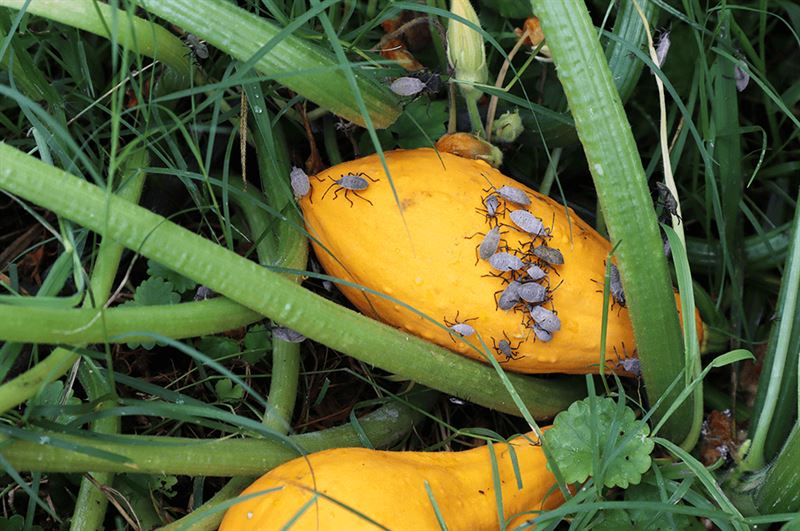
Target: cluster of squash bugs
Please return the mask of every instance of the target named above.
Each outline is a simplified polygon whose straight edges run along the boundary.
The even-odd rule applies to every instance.
[[[513,186],[505,185],[498,188],[490,184],[489,188],[483,190],[486,195],[481,198],[481,206],[475,209],[484,219],[489,229],[464,238],[471,239],[478,235],[484,236],[476,248],[476,262],[485,261],[492,267],[487,276],[498,278],[503,286],[494,295],[496,305],[499,310],[521,312],[523,316],[523,322],[538,341],[548,342],[561,329],[561,322],[552,304],[552,292],[559,286],[551,287],[549,278],[551,273],[558,275],[557,267],[564,264],[563,253],[547,244],[552,236],[552,222],[550,228],[529,209],[532,203],[526,192]],[[492,345],[497,354],[506,362],[520,357],[518,349],[524,341],[514,344],[504,331],[502,339],[492,338]],[[513,249],[502,236],[512,231],[529,236],[530,240]],[[449,321],[444,322],[455,332]]]

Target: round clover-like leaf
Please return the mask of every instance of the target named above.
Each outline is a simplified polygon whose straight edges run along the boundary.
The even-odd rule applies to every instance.
[[[594,407],[590,404],[591,397],[574,403],[565,411],[556,416],[553,427],[544,434],[545,441],[567,483],[582,483],[590,476],[602,476],[602,482],[607,487],[619,486],[626,489],[630,484],[639,484],[642,475],[651,465],[650,455],[655,445],[649,437],[649,428],[645,423],[637,421],[633,410],[626,406],[620,407],[612,398],[594,398]],[[599,460],[594,461],[594,445],[598,445]]]

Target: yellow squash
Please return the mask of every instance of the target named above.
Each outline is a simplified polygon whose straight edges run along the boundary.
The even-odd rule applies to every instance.
[[[311,178],[311,192],[299,200],[318,258],[328,273],[385,295],[379,296],[345,286],[339,286],[350,301],[364,313],[473,358],[482,359],[480,338],[507,369],[527,373],[585,373],[598,371],[603,305],[602,285],[610,244],[571,210],[500,173],[482,160],[472,160],[429,149],[391,151],[385,154],[397,197],[378,157],[374,155],[337,165]],[[526,262],[533,262],[528,242],[561,250],[563,265],[540,263],[549,273],[543,284],[549,287],[548,300],[540,306],[557,313],[561,328],[546,342],[536,338],[530,314],[522,304],[509,311],[499,310],[496,301],[507,283],[485,259],[477,260],[477,247],[495,222],[487,217],[483,200],[506,185],[524,190],[531,202],[526,207],[501,199],[498,220],[502,234],[502,244]],[[634,354],[634,336],[626,308],[616,305],[609,311],[606,358],[609,369],[616,367],[620,359]],[[542,220],[551,237],[534,238],[515,228],[509,216],[513,210],[525,210]],[[458,322],[472,326],[478,333],[462,338],[450,333],[447,328]],[[342,180],[345,175],[359,175],[367,189],[354,190],[360,181]]]
[[[489,447],[485,446],[462,452],[393,452],[354,448],[333,449],[294,459],[268,472],[244,491],[241,497],[263,492],[228,509],[220,528],[221,531],[236,531],[280,529],[299,514],[292,530],[347,530],[380,529],[368,520],[394,530],[432,530],[440,528],[434,508],[434,500],[448,529],[477,531],[500,528],[494,480],[501,484],[504,517],[509,519],[523,512],[528,514],[513,518],[511,525],[518,525],[536,516],[538,511],[550,509],[563,503],[563,498],[555,486],[555,478],[546,468],[546,461],[541,447],[533,444],[534,439],[518,438],[512,441],[522,487],[518,486],[510,451],[507,444],[492,445],[498,464],[497,473],[493,473]]]

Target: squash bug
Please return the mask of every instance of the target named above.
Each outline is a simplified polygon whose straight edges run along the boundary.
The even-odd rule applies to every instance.
[[[496,343],[494,338],[492,338],[493,347],[498,354],[505,356],[506,360],[500,361],[502,363],[521,358],[516,351],[522,343],[521,341],[515,346],[512,345],[510,340],[505,332],[503,332],[504,338],[497,343]]]
[[[488,260],[490,264],[493,268],[503,272],[513,271],[517,271],[523,268],[525,264],[521,259],[507,252],[498,252],[489,257]]]
[[[507,201],[526,207],[531,204],[531,200],[523,190],[511,186],[505,185],[498,189],[497,188],[497,193]]]
[[[525,207],[529,206],[531,204],[531,200],[523,190],[512,186],[506,185],[496,189],[493,185],[488,189],[484,189],[485,193],[493,190],[506,201]]]
[[[201,59],[207,59],[209,56],[208,48],[204,41],[203,41],[193,34],[190,33],[186,35],[184,42],[190,50],[190,53],[196,62]]]
[[[483,239],[476,250],[476,265],[480,259],[487,260],[496,252],[501,240],[501,235],[499,227],[494,227],[484,235]],[[482,233],[476,233],[471,236],[464,238],[467,239],[471,239],[475,236]]]
[[[549,342],[552,338],[552,333],[539,326],[539,325],[534,323],[532,328],[535,336],[538,340],[545,342]]]
[[[519,298],[528,303],[536,304],[544,302],[547,298],[547,289],[546,287],[534,282],[521,283],[517,290]]]
[[[300,168],[293,166],[290,175],[290,182],[295,198],[299,199],[307,195],[310,190],[310,183],[308,175]]]
[[[623,356],[620,356],[615,346],[613,349],[617,360],[617,367],[619,367],[623,370],[637,377],[641,377],[641,367],[639,358],[633,357],[629,357],[623,342],[622,346]]]
[[[459,313],[458,310],[455,319],[452,323],[445,318],[444,321],[445,325],[453,332],[463,337],[470,336],[476,332],[474,328],[466,322],[477,320],[477,318],[470,318],[459,320]],[[451,339],[455,344],[455,339],[453,338],[451,333]]]
[[[498,215],[502,214],[501,210],[502,208],[499,197],[495,193],[491,193],[481,200],[484,206],[483,210],[477,207],[476,212],[483,214],[491,228],[492,221],[494,221],[496,227],[498,223]]]
[[[528,309],[535,325],[552,334],[561,329],[561,324],[560,320],[554,312],[541,306],[532,306]]]
[[[564,265],[564,258],[562,253],[558,249],[546,246],[545,244],[540,246],[534,246],[532,249],[532,254],[547,263],[553,265]]]
[[[529,267],[526,272],[531,279],[535,281],[541,280],[547,276],[547,273],[539,266],[534,264]]]
[[[217,294],[207,287],[202,285],[197,288],[195,295],[192,300],[199,301],[204,300],[215,297]]]
[[[499,309],[507,311],[513,308],[520,300],[519,290],[521,283],[517,281],[511,281],[507,287],[503,290],[495,293],[496,304]],[[501,294],[498,300],[497,298],[497,294]]]
[[[664,182],[656,181],[655,185],[658,196],[658,202],[670,216],[675,216],[680,221],[682,221],[678,213],[678,204],[677,200]],[[661,219],[665,222],[669,221],[669,215]]]
[[[283,327],[273,327],[272,330],[273,337],[289,343],[298,343],[302,342],[306,340],[305,336],[289,328]]]
[[[422,80],[412,77],[404,76],[396,79],[390,84],[390,88],[396,95],[407,97],[416,95],[423,91],[426,87],[426,85]]]
[[[610,266],[610,290],[613,300],[622,307],[625,307],[626,300],[620,277],[619,271],[616,265],[612,264]]]
[[[513,223],[521,230],[535,237],[538,236],[549,236],[549,231],[544,226],[542,220],[525,210],[513,210],[509,215]]]
[[[671,45],[670,35],[670,31],[664,31],[660,37],[655,51],[656,53],[656,59],[655,63],[658,68],[661,69],[666,59],[669,50]]]
[[[746,71],[742,69],[737,65],[734,70],[734,75],[736,88],[739,93],[745,90],[749,84],[750,76]]]
[[[344,190],[344,198],[349,202],[351,207],[354,205],[353,201],[348,197],[348,193],[352,193],[361,199],[368,202],[372,207],[373,203],[359,194],[358,192],[366,190],[369,185],[368,179],[373,182],[379,182],[365,173],[361,172],[357,174],[347,174],[343,175],[338,179],[329,178],[332,182],[323,195],[322,200],[327,194],[331,188],[336,187],[333,198],[337,199],[338,193]],[[316,178],[321,181],[325,180]]]

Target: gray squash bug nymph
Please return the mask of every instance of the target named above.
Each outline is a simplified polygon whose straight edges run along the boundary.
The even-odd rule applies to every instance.
[[[738,92],[742,92],[746,89],[748,85],[750,80],[750,76],[748,72],[744,70],[737,65],[734,70],[734,76],[736,88]]]
[[[390,85],[390,90],[399,96],[408,97],[416,95],[423,91],[426,87],[426,83],[419,79],[412,77],[405,76],[395,79]]]
[[[462,336],[470,336],[475,333],[475,329],[471,325],[464,323],[456,323],[449,328],[453,331]]]
[[[308,175],[300,168],[293,166],[290,175],[290,182],[295,199],[299,199],[306,196],[310,190],[310,183]]]
[[[196,301],[206,300],[207,299],[212,298],[218,295],[208,287],[200,285],[197,289],[193,299]]]
[[[560,330],[561,326],[560,320],[555,313],[541,306],[534,306],[529,307],[529,311],[535,325],[537,325],[544,330],[552,334],[553,333]]]
[[[507,201],[521,206],[526,207],[530,205],[531,201],[527,194],[522,189],[507,185],[497,188],[492,187],[498,195]],[[485,189],[486,193],[492,189]]]
[[[498,216],[503,213],[501,212],[502,206],[499,198],[496,194],[492,193],[481,199],[484,208],[477,208],[474,210],[478,213],[483,214],[490,227],[491,227],[493,221],[496,227],[498,224]]]
[[[344,190],[344,197],[349,202],[351,207],[355,204],[348,196],[350,192],[373,206],[373,203],[359,194],[358,192],[366,190],[369,185],[368,179],[373,182],[379,182],[365,173],[361,172],[357,174],[347,174],[343,175],[338,179],[329,178],[332,182],[323,195],[322,200],[327,194],[331,188],[336,187],[333,198],[334,200],[338,197],[338,193]],[[325,180],[316,178],[321,181]]]
[[[501,240],[501,235],[499,227],[494,227],[484,235],[484,237],[477,248],[476,265],[480,259],[487,260],[496,252]],[[471,239],[478,234],[484,234],[482,233],[476,233],[464,239]]]
[[[622,346],[623,352],[623,356],[620,356],[615,346],[613,350],[617,359],[617,367],[618,367],[636,377],[641,377],[641,367],[639,358],[634,357],[630,357],[629,358],[623,342]]]
[[[305,336],[289,328],[283,327],[273,327],[272,330],[273,337],[289,343],[298,343],[302,342],[306,340]]]
[[[495,299],[498,308],[505,311],[510,310],[520,302],[520,298],[519,289],[522,284],[517,281],[511,281],[507,287],[503,290],[495,293]],[[498,292],[501,296],[497,299]]]
[[[529,267],[526,272],[527,274],[532,280],[537,281],[542,279],[546,277],[547,273],[539,266],[534,264]]]
[[[501,239],[499,227],[495,227],[488,232],[479,246],[479,252],[480,258],[487,260],[496,252]]]
[[[517,291],[519,298],[528,303],[536,304],[544,302],[547,298],[547,288],[534,282],[530,282],[526,283],[520,284]]]
[[[521,341],[514,347],[505,332],[503,334],[505,338],[496,343],[494,338],[492,338],[493,347],[498,354],[505,356],[505,360],[501,361],[501,363],[507,362],[511,360],[519,359],[520,357],[516,351],[522,343]]]
[[[526,207],[531,204],[531,200],[523,190],[511,186],[505,185],[497,190],[497,193],[507,201]]]
[[[493,218],[497,216],[497,213],[500,206],[500,201],[497,195],[491,194],[485,198],[483,202],[486,210],[487,215]]]
[[[523,268],[525,264],[521,259],[511,254],[504,252],[498,252],[489,257],[488,261],[493,268],[503,272],[517,271]]]
[[[538,236],[549,236],[549,231],[544,226],[542,220],[525,210],[514,210],[509,215],[513,223],[521,230],[535,237]]]
[[[658,196],[658,201],[663,207],[666,213],[667,213],[671,216],[675,216],[680,222],[681,218],[678,214],[678,203],[675,197],[665,183],[658,181],[655,184]],[[664,222],[669,221],[669,216],[665,216],[663,219]]]
[[[533,255],[547,263],[553,265],[564,265],[564,258],[562,253],[558,249],[542,245],[540,246],[534,246],[532,250]]]
[[[671,45],[670,35],[670,31],[664,31],[660,37],[656,47],[656,59],[655,63],[658,68],[661,69],[666,59],[669,50]]]
[[[637,358],[624,358],[619,361],[619,366],[625,371],[636,376],[641,376],[641,371],[640,360]]]
[[[536,339],[544,342],[548,342],[552,340],[552,333],[542,328],[538,324],[534,324],[532,328]]]
[[[208,48],[204,41],[203,41],[193,34],[189,33],[186,36],[184,41],[195,61],[202,59],[207,59],[209,56]]]
[[[625,307],[626,300],[618,268],[613,264],[610,265],[610,290],[613,300],[622,307]]]
[[[475,332],[474,327],[466,323],[469,321],[477,320],[477,318],[470,318],[459,320],[459,313],[458,310],[455,319],[452,323],[445,318],[444,321],[445,325],[453,332],[463,337],[472,336]],[[451,335],[450,339],[455,343],[455,339]]]

